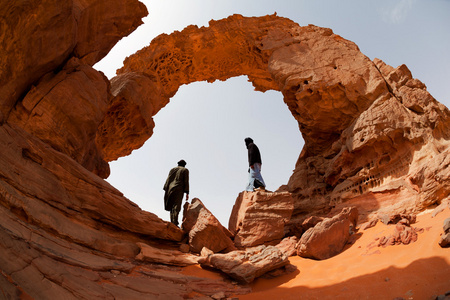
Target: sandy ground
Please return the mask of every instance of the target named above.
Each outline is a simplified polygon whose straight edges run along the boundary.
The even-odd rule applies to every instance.
[[[290,262],[297,267],[297,271],[274,279],[259,278],[251,284],[252,294],[234,296],[242,300],[281,299],[393,299],[397,297],[407,299],[431,299],[450,291],[450,248],[442,248],[437,244],[443,231],[443,221],[450,216],[450,210],[446,209],[433,218],[430,212],[419,215],[413,227],[423,228],[424,232],[419,234],[417,241],[408,245],[399,245],[384,247],[377,247],[374,242],[376,238],[389,235],[393,232],[393,225],[385,225],[380,222],[374,227],[356,234],[356,241],[340,254],[327,260],[319,261],[301,258],[297,256],[290,257]],[[214,277],[218,275],[195,266],[186,269],[183,273],[201,277]]]

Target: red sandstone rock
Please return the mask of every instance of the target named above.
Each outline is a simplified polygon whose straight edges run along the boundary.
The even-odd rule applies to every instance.
[[[379,219],[373,219],[369,221],[362,224],[361,224],[359,229],[362,230],[366,230],[370,228],[375,226],[378,222]]]
[[[331,30],[314,26],[301,27],[286,19],[270,16],[249,19],[235,14],[227,19],[211,22],[209,27],[199,28],[192,26],[170,35],[160,35],[147,47],[126,59],[119,75],[140,71],[153,79],[165,97],[171,97],[182,84],[203,80],[212,81],[246,74],[257,90],[275,89],[282,92],[286,103],[298,122],[306,142],[287,187],[294,197],[294,210],[291,224],[298,224],[307,217],[313,215],[325,215],[332,208],[335,214],[347,205],[358,206],[362,220],[366,220],[378,212],[415,213],[433,203],[442,200],[450,189],[448,174],[444,167],[450,159],[447,152],[450,123],[449,111],[428,93],[424,84],[413,78],[411,72],[403,65],[395,69],[378,59],[372,61],[361,53],[355,44],[334,34]],[[427,160],[427,168],[422,167]]]
[[[381,246],[385,247],[391,245],[408,244],[417,241],[418,233],[423,232],[423,229],[419,228],[413,228],[408,225],[410,224],[403,224],[399,223],[395,225],[394,232],[390,235],[381,237],[378,243],[379,248]]]
[[[111,81],[111,87],[112,99],[97,132],[96,142],[105,160],[110,161],[115,160],[122,156],[130,154],[133,150],[141,147],[148,138],[152,135],[154,126],[153,116],[163,107],[169,102],[169,98],[161,96],[161,88],[152,81],[149,77],[142,74],[132,73],[116,76]]]
[[[228,226],[230,231],[235,234],[234,241],[235,245],[239,248],[246,247],[250,247],[272,242],[279,242],[284,236],[284,229],[285,225],[289,220],[291,216],[293,207],[293,201],[289,192],[276,193],[268,192],[241,192],[238,197],[233,207]]]
[[[139,251],[138,243],[154,239],[182,240],[182,231],[150,213],[144,212],[95,174],[106,177],[104,162],[125,155],[142,144],[153,130],[152,116],[176,93],[180,85],[205,80],[212,82],[246,74],[257,90],[264,91],[271,89],[281,92],[305,139],[305,144],[288,184],[294,200],[291,224],[300,224],[309,216],[324,216],[350,205],[358,206],[363,221],[377,214],[413,214],[445,199],[450,192],[449,111],[434,99],[404,65],[394,68],[377,59],[372,61],[361,53],[355,44],[335,34],[329,29],[312,26],[301,27],[287,19],[274,16],[247,18],[237,15],[210,23],[209,27],[190,26],[181,32],[159,36],[146,48],[127,59],[119,75],[108,84],[103,76],[89,67],[107,53],[115,42],[136,28],[146,11],[136,0],[114,1],[95,0],[77,1],[34,0],[25,2],[3,1],[0,5],[2,32],[0,39],[0,154],[0,205],[2,220],[0,228],[0,285],[7,298],[65,299],[78,298],[143,298],[147,297],[188,298],[194,292],[211,296],[222,291],[236,288],[217,283],[220,291],[211,291],[217,281],[197,281],[196,288],[189,288],[192,279],[152,269],[141,272],[133,262]],[[73,92],[77,107],[71,111],[66,98],[57,99]],[[57,120],[66,132],[52,133],[51,120]],[[401,240],[409,240],[408,228],[397,232]],[[45,94],[41,101],[37,93]]]
[[[298,238],[295,236],[292,236],[284,238],[278,245],[277,243],[276,247],[279,249],[288,257],[292,256],[297,254],[297,250],[296,247],[298,243]]]
[[[413,214],[379,214],[378,217],[381,221],[382,222],[387,225],[390,224],[394,224],[401,223],[409,226],[411,224],[415,223],[417,217]]]
[[[445,219],[443,227],[444,233],[441,237],[439,244],[442,247],[450,247],[450,218],[446,218],[448,219]]]
[[[208,248],[215,253],[223,251],[227,252],[230,251],[235,250],[234,244],[230,238],[231,234],[227,229],[223,227],[215,217],[204,205],[198,198],[194,198],[191,203],[186,206],[183,213],[182,229],[188,234],[190,249],[196,253],[200,253],[204,247]]]
[[[256,278],[268,272],[286,265],[289,263],[287,256],[282,253],[279,249],[273,246],[262,246],[250,248],[245,250],[233,251],[226,254],[215,254],[202,258],[199,262],[203,265],[212,267],[220,270],[235,279],[241,282],[250,283]]]
[[[127,199],[108,183],[85,169],[76,162],[19,128],[6,125],[0,126],[0,147],[2,155],[0,162],[0,189],[2,205],[13,211],[26,221],[36,225],[45,231],[53,232],[59,236],[64,236],[73,242],[88,245],[94,249],[107,252],[112,251],[108,243],[120,244],[119,241],[136,239],[136,235],[147,235],[155,238],[181,241],[183,232],[171,223],[165,222],[152,213],[143,211],[135,204]]]
[[[72,56],[80,59],[84,63],[91,66],[103,58],[120,39],[133,31],[142,23],[141,18],[148,14],[145,6],[137,0],[114,1],[94,0],[78,1],[80,0],[68,1],[47,0],[41,1],[34,0],[26,2],[6,1],[0,5],[0,14],[6,22],[2,22],[2,34],[0,38],[0,82],[0,92],[2,99],[0,106],[0,123],[4,122],[17,101],[30,89],[32,85],[45,75],[63,66]]]
[[[42,78],[40,82],[30,91],[22,101],[18,103],[8,118],[8,123],[19,126],[48,144],[57,150],[73,158],[87,169],[104,178],[109,177],[109,166],[104,160],[95,143],[95,139],[99,125],[103,119],[109,103],[109,83],[106,77],[101,73],[73,58],[64,67],[58,74],[50,74]]]
[[[149,245],[142,243],[137,244],[140,248],[140,253],[136,257],[137,260],[149,262],[165,264],[168,265],[185,266],[197,264],[199,257],[191,254],[187,254],[177,250],[164,249],[153,247]]]
[[[324,219],[323,217],[313,216],[309,216],[304,220],[298,219],[293,222],[290,222],[287,230],[289,235],[294,235],[297,237],[301,237],[304,232],[313,227]]]
[[[302,236],[297,247],[297,254],[302,257],[309,258],[318,259],[320,260],[329,258],[341,252],[349,240],[351,228],[355,226],[358,216],[357,208],[344,208],[341,213],[331,218],[327,218],[325,219],[314,227],[306,231]]]
[[[444,200],[443,200],[441,204],[440,204],[433,210],[432,215],[434,217],[440,213],[446,208],[450,208],[450,200],[448,199]]]

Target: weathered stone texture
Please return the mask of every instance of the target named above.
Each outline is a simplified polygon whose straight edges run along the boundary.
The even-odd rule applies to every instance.
[[[144,243],[137,243],[140,249],[140,253],[136,257],[137,260],[148,262],[159,263],[167,265],[184,266],[193,265],[198,263],[199,257],[191,254],[182,253],[181,251],[170,249],[164,249],[151,246]]]
[[[194,198],[190,204],[185,204],[183,215],[182,229],[187,233],[191,252],[200,253],[204,247],[208,248],[215,253],[223,251],[228,252],[236,249],[231,238],[232,234],[227,229],[223,227],[217,219],[204,205],[198,198]]]
[[[349,240],[352,229],[354,230],[358,217],[358,212],[356,208],[344,208],[341,213],[331,218],[327,218],[305,232],[302,236],[297,247],[297,254],[302,257],[316,259],[320,260],[329,258],[340,253]]]
[[[37,85],[31,89],[22,101],[18,103],[8,118],[8,123],[17,125],[48,144],[57,150],[71,157],[88,169],[104,178],[109,177],[109,167],[97,149],[95,139],[99,125],[104,118],[109,102],[109,83],[105,76],[88,65],[83,64],[77,59],[73,57],[57,75],[51,73],[43,77]]]
[[[61,67],[72,57],[78,58],[85,64],[92,66],[107,54],[110,50],[120,39],[133,31],[142,23],[141,18],[147,14],[146,7],[137,0],[115,1],[91,0],[81,1],[34,0],[30,1],[2,1],[0,8],[1,21],[0,46],[0,92],[2,99],[0,106],[0,123],[7,119],[10,111],[18,100],[44,75]]]
[[[446,218],[444,222],[443,229],[444,232],[440,239],[439,244],[442,247],[450,247],[450,218]]]
[[[289,192],[271,193],[273,192],[247,192],[245,191],[240,193],[233,208],[229,221],[229,229],[234,235],[234,243],[238,248],[249,247],[260,245],[267,243],[279,243],[284,236],[285,225],[290,219],[293,208],[293,200]]]
[[[289,264],[288,257],[279,249],[273,246],[266,246],[262,245],[257,247],[249,248],[245,250],[239,250],[230,252],[226,254],[213,254],[198,261],[203,265],[218,269],[235,279],[241,282],[248,283],[252,282],[256,278],[268,272]]]
[[[362,219],[368,219],[379,211],[414,213],[433,203],[441,201],[449,191],[446,166],[450,119],[448,110],[428,93],[424,84],[414,78],[404,64],[396,69],[377,59],[373,61],[361,53],[355,44],[335,34],[329,29],[312,26],[301,27],[287,19],[271,16],[256,19],[233,15],[226,19],[211,22],[209,27],[191,26],[180,32],[159,36],[147,47],[127,58],[119,72],[120,76],[134,72],[143,73],[153,80],[165,97],[171,97],[181,85],[196,81],[224,80],[232,76],[247,75],[257,91],[264,91],[270,89],[281,91],[285,101],[298,124],[306,143],[287,186],[294,199],[294,210],[291,224],[297,224],[310,215],[327,215],[334,207],[336,213],[348,205],[358,206]],[[427,168],[422,167],[426,159],[429,164]]]

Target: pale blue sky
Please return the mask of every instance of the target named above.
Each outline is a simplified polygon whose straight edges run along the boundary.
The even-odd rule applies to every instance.
[[[297,124],[285,105],[279,92],[269,91],[265,93],[255,92],[245,76],[221,82],[210,83],[200,82],[181,87],[170,103],[155,116],[156,125],[153,135],[141,149],[135,151],[129,156],[110,163],[111,175],[107,180],[143,209],[154,213],[165,220],[169,220],[169,214],[163,210],[163,185],[169,170],[182,158],[186,160],[191,177],[191,197],[199,197],[216,216],[223,225],[227,226],[230,212],[237,196],[245,188],[247,181],[247,154],[243,139],[250,135],[261,150],[263,162],[262,174],[270,191],[274,190],[288,181],[303,144]],[[449,107],[450,100],[450,0],[399,0],[365,1],[361,0],[325,1],[280,0],[276,1],[230,0],[211,1],[161,0],[142,1],[147,7],[150,15],[144,19],[144,24],[128,37],[121,40],[106,58],[94,66],[111,78],[115,75],[115,70],[121,67],[125,57],[148,45],[153,38],[162,33],[171,33],[175,30],[180,31],[189,25],[207,26],[211,19],[221,19],[235,13],[247,16],[259,16],[276,13],[280,16],[288,18],[303,26],[310,24],[330,28],[337,34],[356,43],[362,52],[371,59],[378,58],[395,67],[406,63],[414,76],[426,84],[429,92],[439,101]]]

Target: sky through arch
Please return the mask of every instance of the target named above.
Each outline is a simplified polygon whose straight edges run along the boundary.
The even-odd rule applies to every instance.
[[[263,161],[262,173],[269,190],[275,190],[288,181],[303,144],[298,124],[283,101],[281,93],[276,91],[256,92],[246,76],[242,76],[212,83],[198,82],[182,86],[169,104],[154,117],[155,126],[153,135],[141,149],[134,151],[132,155],[111,163],[111,175],[107,180],[143,209],[154,213],[165,220],[169,220],[169,214],[163,210],[163,185],[169,170],[174,167],[179,159],[185,159],[190,173],[191,198],[196,197],[202,200],[223,225],[227,226],[230,213],[238,194],[245,189],[248,173],[247,152],[244,141],[247,136],[252,137],[260,149]]]
[[[144,19],[144,24],[129,36],[121,40],[104,59],[94,66],[105,73],[108,78],[113,78],[116,69],[120,68],[125,57],[148,45],[153,38],[162,33],[170,34],[175,30],[180,31],[189,25],[208,26],[208,21],[221,19],[235,13],[250,17],[276,13],[280,16],[289,18],[302,26],[310,24],[330,28],[337,34],[356,43],[362,52],[371,59],[379,58],[394,68],[405,63],[415,77],[425,83],[431,95],[446,106],[450,107],[450,38],[450,17],[450,1],[444,0],[423,1],[419,0],[342,1],[324,0],[283,0],[279,1],[257,0],[219,0],[215,1],[195,0],[142,0],[149,10],[149,16]],[[264,93],[255,92],[244,76],[210,84],[203,82],[182,86],[170,103],[155,116],[155,133],[142,148],[134,151],[130,156],[111,163],[112,175],[108,180],[134,202],[168,220],[168,214],[162,210],[162,184],[156,174],[165,178],[170,168],[176,164],[179,156],[184,156],[192,173],[192,196],[197,196],[218,216],[223,225],[227,225],[229,212],[238,192],[244,188],[247,174],[242,168],[246,161],[243,138],[252,133],[246,133],[240,119],[250,120],[248,114],[241,116],[252,103],[265,102],[267,97],[269,104],[260,106],[277,116],[275,109],[285,109],[287,117],[281,117],[276,123],[284,121],[296,122],[282,102],[282,94],[272,91]],[[210,135],[209,145],[202,146],[202,137],[198,132],[180,142],[180,138],[162,138],[165,128],[172,128],[174,118],[183,118],[206,134],[214,129],[204,126],[209,118],[214,120],[208,124],[224,122],[221,118],[225,118],[229,128],[220,129],[225,132],[234,130],[231,138],[226,138],[227,147],[236,147],[229,151],[233,154],[222,170],[236,169],[226,184],[237,183],[231,188],[233,196],[210,197],[200,192],[196,185],[202,183],[202,190],[212,189],[215,195],[223,195],[228,189],[216,179],[215,171],[220,172],[220,151],[216,149],[216,137],[220,135],[217,131]],[[271,149],[264,144],[276,145],[284,134],[289,141],[289,135],[275,126],[273,131],[265,130],[263,137],[253,136],[255,142],[261,149],[263,157],[263,175],[270,189],[276,189],[278,183],[272,183],[269,177],[277,172],[270,169],[269,162],[280,160],[271,158]],[[197,168],[210,159],[201,148],[207,148],[215,154],[216,163],[208,163],[209,171],[196,177]],[[290,173],[300,152],[296,144],[276,148],[292,148],[295,153],[293,160],[289,159],[289,167],[283,167],[278,163],[277,168]],[[170,148],[169,141],[177,141],[173,146],[181,151],[171,159],[166,149]],[[286,129],[293,130],[299,139],[300,133],[296,125],[286,125]],[[189,150],[199,154],[199,161],[188,156]],[[157,155],[148,162],[150,148]],[[204,185],[205,179],[211,179],[212,183]],[[276,154],[280,158],[287,155],[281,152]],[[242,107],[231,105],[236,100]],[[158,139],[162,139],[160,147],[156,145]],[[154,182],[155,189],[150,188],[150,182]],[[265,118],[263,113],[258,113],[261,119]],[[197,111],[202,106],[206,112]],[[218,201],[216,207],[209,204]],[[277,106],[271,110],[272,103]],[[216,113],[224,110],[223,114]],[[228,203],[224,206],[218,204]]]

